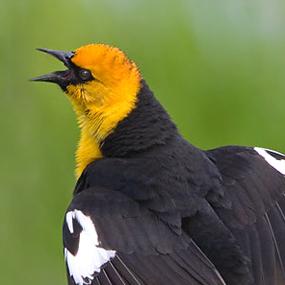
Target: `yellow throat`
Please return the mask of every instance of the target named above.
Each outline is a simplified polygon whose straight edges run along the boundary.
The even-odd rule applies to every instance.
[[[100,150],[100,145],[107,136],[114,131],[118,123],[126,117],[135,106],[137,97],[140,87],[141,76],[137,67],[133,62],[128,59],[124,53],[117,48],[101,44],[91,44],[80,48],[76,50],[74,55],[71,59],[72,63],[79,67],[90,71],[95,79],[90,81],[74,85],[70,84],[67,88],[67,93],[77,115],[78,122],[81,130],[81,135],[78,147],[76,153],[76,176],[79,177],[87,165],[93,161],[103,156]]]

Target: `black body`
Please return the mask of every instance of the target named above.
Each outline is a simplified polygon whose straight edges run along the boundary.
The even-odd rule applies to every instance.
[[[285,178],[265,161],[253,148],[229,146],[209,151],[203,151],[191,145],[182,138],[166,112],[153,96],[143,80],[136,107],[102,143],[101,148],[104,158],[95,161],[86,168],[77,183],[73,200],[68,210],[78,209],[90,216],[96,225],[103,246],[117,251],[117,255],[112,261],[107,263],[98,276],[94,277],[92,284],[168,284],[213,285],[217,284],[238,285],[285,285],[284,265],[285,259]],[[78,245],[78,237],[71,237],[64,223],[64,246],[75,253]],[[75,284],[73,279],[68,274],[69,284]],[[282,155],[279,159],[285,159]]]

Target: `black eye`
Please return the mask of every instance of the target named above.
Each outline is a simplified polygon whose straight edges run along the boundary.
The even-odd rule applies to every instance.
[[[80,69],[78,73],[80,78],[81,78],[81,80],[85,81],[90,80],[92,79],[92,75],[90,71],[84,69]]]

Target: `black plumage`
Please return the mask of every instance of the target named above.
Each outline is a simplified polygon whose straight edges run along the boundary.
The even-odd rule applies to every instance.
[[[80,210],[91,219],[95,226],[102,248],[116,251],[116,255],[102,266],[100,272],[96,272],[83,284],[193,284],[213,285],[217,284],[238,285],[285,285],[284,267],[285,261],[285,179],[283,175],[266,162],[263,157],[250,147],[225,147],[207,151],[203,151],[186,142],[181,136],[166,112],[156,100],[143,80],[136,107],[100,145],[104,158],[92,162],[84,171],[78,181],[74,193],[74,198],[67,211]],[[77,253],[82,226],[78,225],[71,234],[65,219],[63,234],[65,247],[73,253]],[[285,159],[283,155],[274,153],[273,157],[279,160]],[[68,274],[69,284],[76,284],[72,276]]]

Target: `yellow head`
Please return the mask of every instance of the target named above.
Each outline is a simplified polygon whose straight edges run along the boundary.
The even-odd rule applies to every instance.
[[[69,94],[72,101],[79,110],[77,111],[89,112],[93,113],[110,111],[109,108],[125,108],[126,105],[134,103],[140,84],[140,75],[135,64],[128,59],[123,52],[116,48],[101,44],[90,45],[84,46],[76,50],[73,57],[71,58],[71,62],[77,67],[90,72],[93,78],[75,85],[71,84],[67,86],[67,93]],[[88,76],[86,72],[83,71],[82,75]]]
[[[76,173],[79,176],[88,163],[97,158],[102,156],[99,146],[106,136],[112,132],[120,121],[125,118],[134,107],[136,103],[137,95],[140,88],[141,76],[137,67],[122,51],[117,48],[102,44],[90,44],[79,48],[72,52],[65,52],[46,49],[38,49],[54,56],[63,62],[68,69],[64,71],[58,71],[35,78],[34,81],[43,81],[57,83],[67,94],[75,110],[81,129],[81,137],[77,153],[77,168]]]

